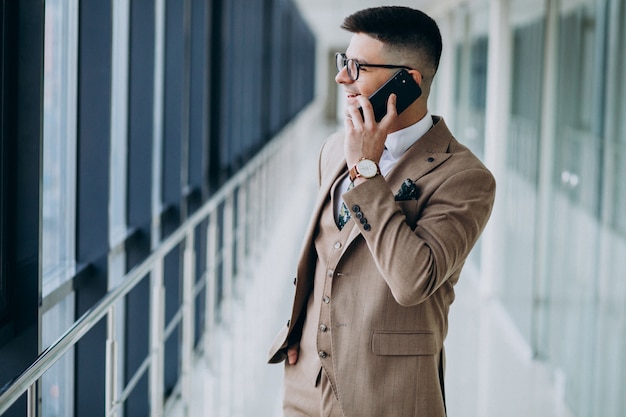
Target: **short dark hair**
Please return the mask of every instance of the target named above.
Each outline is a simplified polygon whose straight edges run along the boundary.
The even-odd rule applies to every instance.
[[[353,33],[364,33],[392,47],[406,48],[416,52],[420,60],[424,60],[426,64],[432,66],[432,71],[437,72],[442,49],[442,43],[441,34],[437,24],[433,19],[421,11],[407,7],[395,6],[385,6],[364,9],[345,18],[341,28]]]

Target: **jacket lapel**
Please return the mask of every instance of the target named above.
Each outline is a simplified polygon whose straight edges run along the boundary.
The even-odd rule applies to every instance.
[[[406,151],[389,173],[386,178],[390,188],[394,193],[397,193],[403,181],[409,179],[415,182],[447,160],[451,155],[448,150],[452,137],[444,122],[441,118],[434,117],[435,123],[431,129]]]

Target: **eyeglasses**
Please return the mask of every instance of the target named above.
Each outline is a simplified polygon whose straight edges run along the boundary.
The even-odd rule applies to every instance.
[[[346,66],[348,76],[350,77],[352,81],[356,81],[359,77],[360,72],[360,68],[365,67],[371,67],[393,69],[395,68],[411,70],[412,68],[405,66],[394,65],[378,64],[362,64],[353,59],[348,59],[344,53],[336,53],[336,65],[339,72]]]

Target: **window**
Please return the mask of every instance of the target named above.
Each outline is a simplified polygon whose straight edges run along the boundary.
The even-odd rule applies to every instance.
[[[614,136],[615,158],[613,162],[614,169],[613,182],[614,186],[613,195],[612,222],[615,228],[622,236],[626,237],[626,216],[623,215],[623,209],[626,205],[626,185],[623,180],[626,178],[626,118],[622,116],[626,113],[626,82],[624,82],[623,75],[626,71],[626,31],[625,27],[626,23],[626,7],[622,3],[621,16],[622,23],[617,26],[619,28],[615,38],[618,39],[620,52],[615,55],[619,57],[616,74],[621,74],[615,78],[615,89],[618,93],[617,104],[615,107],[615,114],[620,116],[616,116],[617,125]]]
[[[5,267],[6,263],[4,259],[5,255],[5,247],[4,243],[5,235],[5,229],[4,225],[5,221],[5,206],[4,202],[5,188],[4,183],[5,175],[3,171],[0,171],[0,329],[1,329],[3,320],[7,311],[7,292],[5,275],[6,275]],[[3,143],[3,139],[0,143],[0,161],[4,161],[4,154]],[[1,162],[2,170],[4,170],[5,164]],[[0,333],[0,345],[2,342],[2,337]]]
[[[44,298],[55,291],[59,300],[42,314],[42,349],[50,346],[72,325],[74,316],[74,298],[71,285],[65,286],[75,275],[75,237],[76,149],[77,24],[78,20],[78,0],[47,0],[45,6],[43,119],[43,170],[41,235],[42,239],[42,294]],[[43,377],[42,402],[42,414],[44,416],[73,415],[73,349],[54,365]]]
[[[5,116],[5,72],[5,62],[10,61],[5,58],[6,54],[5,49],[5,27],[4,16],[0,16],[0,83],[0,91],[2,91],[2,100],[0,100],[0,198],[0,346],[2,343],[2,326],[7,314],[7,286],[5,252],[6,248],[5,243],[7,232],[5,226],[6,207],[5,206],[5,196],[7,192],[6,181],[8,168],[5,162],[7,155],[5,136],[6,129],[4,120]]]
[[[1,125],[2,136],[0,142],[0,344],[2,344],[2,325],[7,312],[7,292],[6,273],[5,250],[5,235],[6,237],[5,224],[5,176],[6,164],[4,163],[5,155],[4,126]],[[4,110],[3,106],[4,100],[0,100],[0,117],[4,117]],[[3,72],[4,62],[0,62],[0,79],[4,80]],[[2,45],[3,39],[0,39],[0,45]],[[2,36],[2,31],[0,31],[0,36]]]
[[[486,19],[489,15],[483,5],[478,5],[472,10],[459,9],[456,18],[465,29],[460,31],[455,40],[456,79],[455,84],[455,114],[451,116],[452,129],[458,140],[468,147],[481,159],[484,155],[486,95],[487,91],[487,59],[489,45],[486,30],[488,23]]]
[[[77,1],[50,0],[46,2],[45,12],[44,103],[43,174],[42,228],[42,277],[44,297],[72,277],[74,273],[75,220],[76,158],[76,84],[77,18],[78,8]]]
[[[73,403],[74,367],[73,362],[74,348],[67,353],[44,374],[42,381],[42,417],[73,416]],[[72,324],[74,313],[74,296],[71,294],[62,301],[58,303],[43,315],[42,338],[42,345],[47,348],[60,337]]]

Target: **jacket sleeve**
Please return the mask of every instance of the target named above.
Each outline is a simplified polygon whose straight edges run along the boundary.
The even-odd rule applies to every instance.
[[[404,306],[416,305],[424,301],[461,267],[485,226],[490,215],[495,195],[495,181],[491,173],[485,168],[473,167],[443,178],[426,199],[414,208],[419,212],[415,228],[406,223],[406,218],[385,179],[379,175],[357,186],[343,195],[344,201],[354,217],[360,210],[360,216],[366,221],[356,221],[378,268],[397,302]]]

